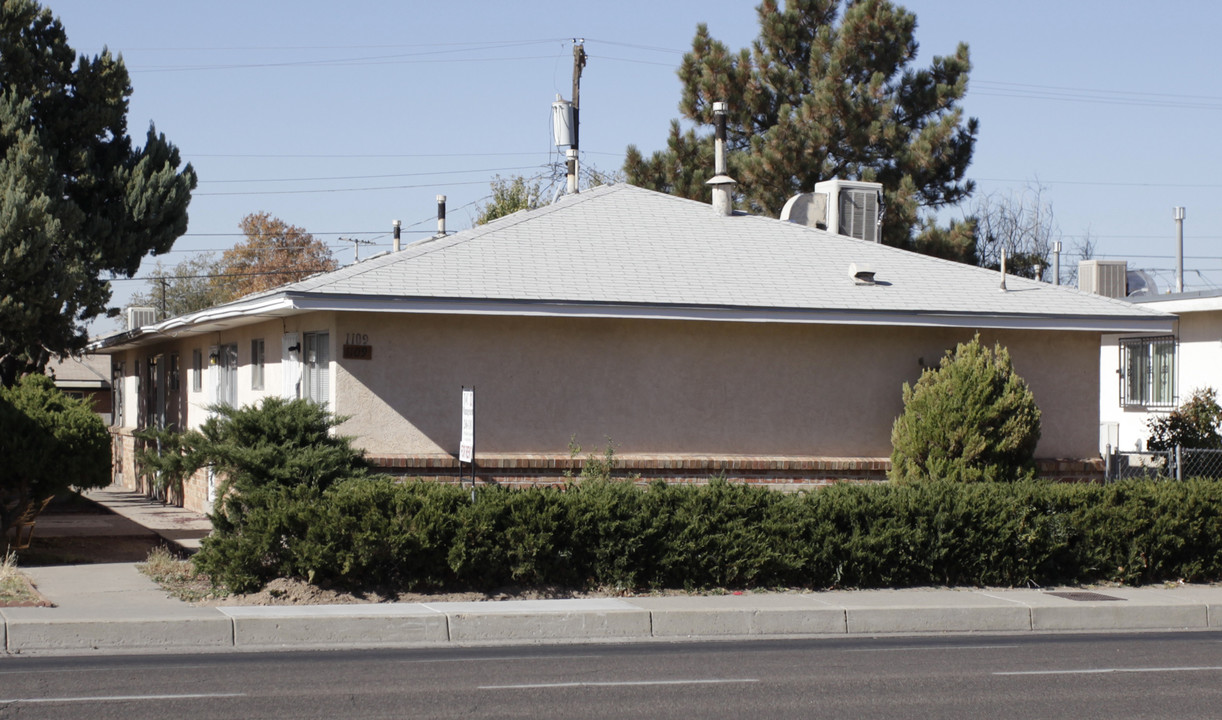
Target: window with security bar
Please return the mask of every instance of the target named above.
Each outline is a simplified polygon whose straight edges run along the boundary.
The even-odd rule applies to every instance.
[[[1127,407],[1173,407],[1177,405],[1175,374],[1176,342],[1173,336],[1123,338],[1120,343],[1120,373],[1121,405]]]

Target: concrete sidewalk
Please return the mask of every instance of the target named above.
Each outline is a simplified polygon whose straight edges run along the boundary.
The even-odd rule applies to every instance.
[[[211,532],[211,523],[205,515],[148,498],[142,494],[111,487],[82,492],[85,498],[161,537],[171,547],[190,553],[199,550],[201,540]]]
[[[169,597],[130,563],[23,568],[54,608],[0,608],[0,640],[7,653],[238,650],[297,648],[392,647],[580,642],[671,641],[679,640],[842,636],[851,635],[1222,629],[1222,585],[1050,590],[1012,589],[933,589],[730,594],[706,596],[308,606],[195,607]],[[201,516],[108,490],[98,501],[113,509],[121,505],[126,518],[172,535],[179,543],[199,542]]]

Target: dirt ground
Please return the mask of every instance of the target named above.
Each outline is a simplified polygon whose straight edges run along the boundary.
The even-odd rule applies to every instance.
[[[211,606],[252,605],[264,606],[277,605],[348,604],[399,602],[409,603],[494,601],[505,600],[612,597],[612,593],[585,592],[560,589],[526,589],[508,588],[497,592],[401,593],[394,595],[384,595],[372,593],[358,595],[346,592],[321,588],[299,580],[281,578],[272,581],[260,591],[255,593],[197,600],[194,604]]]

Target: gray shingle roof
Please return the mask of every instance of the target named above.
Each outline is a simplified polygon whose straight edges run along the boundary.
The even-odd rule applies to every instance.
[[[199,332],[314,309],[645,317],[724,320],[1084,330],[1119,332],[1169,332],[1173,317],[1147,307],[1011,276],[1003,293],[1000,273],[762,217],[716,215],[708,205],[626,185],[598,187],[537,210],[520,212],[477,228],[412,244],[398,253],[390,253],[158,325],[156,331]],[[877,285],[857,284],[848,273],[850,262],[873,268]]]
[[[1007,277],[1007,293],[1000,290],[1000,273],[913,253],[768,218],[739,215],[721,218],[708,205],[621,184],[596,188],[538,210],[516,213],[481,227],[416,243],[400,252],[381,256],[271,291],[316,296],[375,296],[384,298],[673,307],[900,315],[1037,316],[1071,318],[1158,319],[1162,315],[1132,304],[1011,276]],[[850,278],[847,267],[853,262],[873,267],[879,285],[859,285]]]

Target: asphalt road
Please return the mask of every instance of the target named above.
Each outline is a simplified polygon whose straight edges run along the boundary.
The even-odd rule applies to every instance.
[[[0,718],[100,718],[193,720],[199,718],[687,718],[697,717],[762,718],[1222,718],[1222,632],[1073,636],[988,636],[697,643],[228,654],[79,657],[13,657],[0,660]]]

